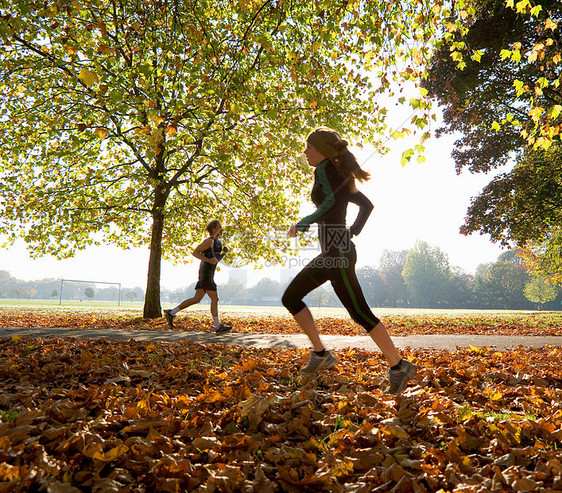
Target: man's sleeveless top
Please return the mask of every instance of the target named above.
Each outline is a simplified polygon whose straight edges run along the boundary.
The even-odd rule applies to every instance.
[[[199,273],[199,281],[203,281],[208,282],[213,281],[214,275],[216,268],[216,264],[211,264],[202,260],[200,264]],[[213,247],[211,247],[204,251],[203,254],[206,258],[218,258],[222,251],[222,244],[219,239],[214,239]]]

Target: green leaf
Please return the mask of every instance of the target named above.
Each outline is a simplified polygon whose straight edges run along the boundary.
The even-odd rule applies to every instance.
[[[554,105],[549,111],[549,117],[554,120],[558,119],[558,118],[562,111],[562,105]]]
[[[519,0],[516,5],[516,9],[518,13],[523,13],[530,8],[531,8],[531,5],[529,0]]]
[[[402,155],[401,162],[402,166],[404,166],[408,163],[409,163],[414,154],[414,151],[411,149],[407,149],[409,150],[404,151]]]
[[[542,10],[542,6],[539,4],[531,8],[531,15],[537,18]]]
[[[477,62],[481,62],[482,52],[479,51],[472,53],[471,59]]]
[[[92,72],[85,68],[81,68],[80,73],[79,72],[78,77],[81,81],[82,80],[87,87],[90,87],[99,82],[99,77],[93,72]]]
[[[513,84],[517,92],[517,96],[521,96],[525,91],[524,84],[522,81],[518,80],[514,80]]]

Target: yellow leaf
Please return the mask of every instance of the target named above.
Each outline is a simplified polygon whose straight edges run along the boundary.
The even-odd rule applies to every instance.
[[[560,105],[555,105],[549,110],[549,114],[550,118],[555,119],[557,119],[560,114],[562,111],[562,106]]]
[[[85,68],[82,68],[78,76],[79,79],[82,80],[87,87],[90,87],[95,84],[99,82],[99,79],[97,75],[93,72],[92,72]]]
[[[20,474],[19,467],[10,465],[4,462],[0,463],[0,481],[10,481],[19,478]]]
[[[208,403],[213,403],[225,401],[228,399],[226,398],[225,398],[224,394],[218,391],[211,389],[201,394],[200,394],[197,399],[203,402]]]
[[[96,128],[95,133],[98,137],[102,140],[106,138],[109,132],[108,129],[102,128]]]
[[[533,51],[540,51],[544,50],[545,46],[544,44],[539,42],[540,43],[536,43],[533,48]]]
[[[541,5],[537,5],[532,8],[531,9],[531,15],[538,17],[538,16],[542,10],[542,6]]]
[[[517,95],[520,96],[525,92],[525,87],[523,82],[518,80],[515,80],[513,84],[517,91]]]
[[[11,337],[11,341],[15,342],[21,340],[22,338],[22,336],[18,335],[14,335]]]
[[[451,54],[451,58],[455,61],[462,61],[463,57],[461,52],[457,51],[456,51]]]
[[[516,3],[516,9],[518,13],[522,13],[526,11],[529,7],[530,9],[530,4],[529,0],[522,0]]]
[[[148,409],[148,399],[142,399],[136,404],[137,408],[142,409]]]
[[[533,120],[534,121],[536,122],[544,112],[544,109],[541,107],[533,107],[529,112],[529,113]]]
[[[498,391],[489,396],[489,398],[493,401],[497,401],[502,399],[503,395],[500,391]]]
[[[252,396],[248,399],[238,404],[239,407],[243,416],[248,416],[249,425],[251,430],[256,430],[264,413],[268,410],[275,397],[273,394],[268,396]]]
[[[118,445],[110,450],[106,453],[101,452],[97,451],[93,453],[92,458],[105,462],[110,462],[118,458],[128,452],[129,448],[124,445]]]
[[[552,140],[549,139],[545,137],[539,137],[536,142],[536,146],[534,147],[541,147],[545,149],[546,150],[550,149],[549,148],[552,144]]]
[[[551,29],[552,31],[556,30],[558,24],[555,22],[550,18],[547,18],[545,22],[545,29]]]
[[[381,429],[385,434],[393,436],[396,438],[409,438],[409,434],[401,427],[399,425],[391,424],[386,424],[381,427]]]

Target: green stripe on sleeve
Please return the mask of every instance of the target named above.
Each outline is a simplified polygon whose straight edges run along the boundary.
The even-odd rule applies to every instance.
[[[315,212],[307,216],[297,223],[297,230],[305,230],[312,224],[334,207],[336,201],[334,192],[328,178],[326,170],[329,161],[325,160],[318,165],[317,170],[317,178],[322,190],[324,198],[323,202],[320,205]]]

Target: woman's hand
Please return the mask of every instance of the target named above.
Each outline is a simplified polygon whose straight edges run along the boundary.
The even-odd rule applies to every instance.
[[[298,232],[297,227],[296,225],[291,225],[290,229],[289,227],[288,236],[291,237],[296,237]]]

